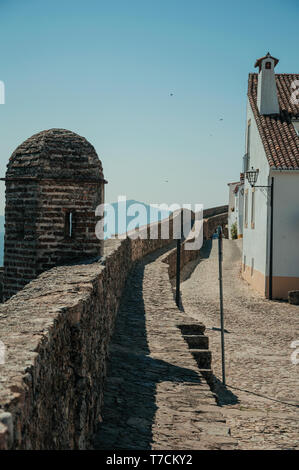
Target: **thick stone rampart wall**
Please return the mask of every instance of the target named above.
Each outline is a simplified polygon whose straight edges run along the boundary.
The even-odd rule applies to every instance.
[[[101,417],[103,398],[103,385],[105,378],[108,349],[121,296],[128,274],[134,263],[159,248],[173,244],[173,219],[171,218],[168,239],[145,239],[146,232],[152,231],[153,225],[145,227],[136,233],[136,239],[106,240],[104,255],[98,262],[84,261],[79,264],[56,267],[45,272],[6,302],[0,305],[0,339],[5,349],[5,359],[0,365],[0,449],[86,449]],[[182,266],[199,254],[194,251],[185,251],[182,257]],[[168,259],[170,276],[175,269],[176,257],[172,254]],[[157,230],[161,237],[161,223],[157,223]]]
[[[88,449],[90,439],[101,417],[101,410],[103,398],[103,384],[106,373],[107,352],[122,291],[129,272],[134,263],[152,251],[172,243],[172,229],[173,221],[170,220],[170,238],[153,240],[143,239],[108,240],[105,244],[105,255],[99,262],[83,262],[79,264],[57,267],[43,273],[36,279],[26,285],[24,289],[0,306],[0,336],[5,348],[5,363],[0,365],[0,449]],[[142,232],[151,228],[147,226],[135,236],[142,236]]]

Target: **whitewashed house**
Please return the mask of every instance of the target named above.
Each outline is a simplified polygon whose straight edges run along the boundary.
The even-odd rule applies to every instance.
[[[228,220],[228,231],[229,239],[233,239],[232,232],[233,227],[237,228],[236,229],[236,238],[243,238],[243,219],[244,197],[244,182],[242,178],[240,182],[228,183],[229,189],[229,197]]]
[[[252,286],[270,299],[286,299],[290,290],[299,290],[299,74],[275,74],[275,67],[279,61],[269,54],[259,59],[255,63],[259,73],[250,73],[248,83],[246,144],[244,162],[245,179],[244,186],[244,213],[242,275]]]

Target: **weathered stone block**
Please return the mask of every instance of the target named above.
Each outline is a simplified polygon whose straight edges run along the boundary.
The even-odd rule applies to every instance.
[[[299,290],[294,290],[296,291],[289,291],[288,294],[288,299],[289,303],[295,305],[299,305]]]

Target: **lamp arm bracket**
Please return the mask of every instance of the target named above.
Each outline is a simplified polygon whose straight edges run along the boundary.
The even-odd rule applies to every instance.
[[[271,185],[263,186],[254,185],[253,187],[258,188],[271,188]]]

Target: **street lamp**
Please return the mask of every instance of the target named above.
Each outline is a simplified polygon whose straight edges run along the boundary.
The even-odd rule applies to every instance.
[[[258,176],[259,172],[259,170],[252,167],[251,170],[247,171],[246,173],[246,177],[249,183],[252,187],[254,187],[257,181]]]
[[[246,172],[246,177],[251,187],[260,188],[270,188],[270,241],[269,272],[269,291],[268,296],[269,300],[272,300],[273,274],[273,213],[274,215],[273,206],[274,184],[274,177],[271,177],[271,184],[266,186],[256,186],[257,178],[258,180],[259,170],[252,167],[249,171]]]

